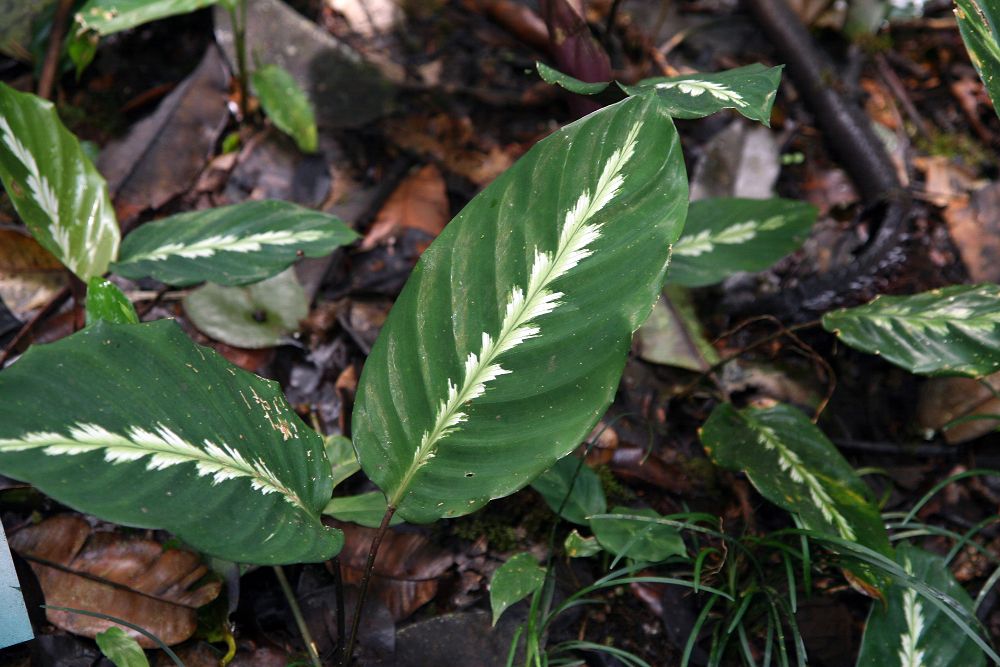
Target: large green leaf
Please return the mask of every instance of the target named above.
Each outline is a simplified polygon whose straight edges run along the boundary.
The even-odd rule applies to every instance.
[[[840,340],[850,346],[880,356],[914,373],[934,375],[961,375],[981,377],[1000,370],[1000,287],[993,284],[955,285],[910,296],[880,296],[864,306],[830,312],[823,317],[823,326],[829,331],[836,333]]]
[[[554,466],[538,477],[532,483],[532,487],[540,493],[548,506],[566,520],[581,525],[588,525],[588,517],[605,512],[607,508],[606,497],[599,476],[590,468],[575,457],[570,456],[559,460]]]
[[[167,284],[184,286],[206,281],[228,286],[239,286],[263,280],[280,272],[302,257],[322,257],[359,236],[336,217],[283,201],[265,200],[179,214],[143,225],[127,236],[122,246],[120,260],[111,268],[115,273],[133,279],[151,276]]]
[[[267,115],[278,128],[293,138],[301,151],[308,153],[316,153],[318,141],[316,122],[312,106],[307,95],[288,71],[279,66],[271,64],[257,69],[252,76],[252,82],[262,107]]]
[[[120,234],[105,182],[83,150],[77,138],[64,127],[51,103],[31,94],[18,92],[0,82],[0,177],[17,211],[37,241],[84,281],[103,274],[118,252]]]
[[[268,564],[326,560],[342,546],[342,533],[323,526],[319,515],[333,491],[321,437],[303,424],[286,403],[277,384],[236,368],[213,351],[194,344],[172,320],[143,324],[112,325],[102,321],[60,342],[31,348],[18,362],[0,374],[0,473],[29,482],[62,503],[120,524],[169,530],[198,550],[232,561]]]
[[[885,604],[873,602],[864,633],[856,667],[979,667],[986,663],[982,650],[966,635],[936,606],[928,602],[912,588],[898,583],[888,588]],[[952,575],[944,559],[914,546],[903,544],[896,548],[896,560],[906,571],[965,607],[972,615],[973,601]]]
[[[363,369],[353,421],[354,443],[364,470],[408,521],[420,523],[467,513],[519,489],[582,441],[613,398],[634,331],[643,320],[660,292],[671,245],[678,237],[686,210],[686,178],[676,131],[654,95],[629,99],[588,116],[546,138],[481,193],[456,217],[423,255],[393,309]]]
[[[102,36],[133,28],[152,21],[187,13],[216,4],[219,0],[89,0],[75,15],[76,31],[92,31]]]
[[[694,287],[714,284],[739,271],[761,271],[799,247],[806,237],[816,218],[816,208],[803,202],[777,198],[764,200],[729,198],[713,198],[694,202],[690,206],[683,234],[674,246],[672,260],[667,279],[668,283]]]
[[[619,557],[627,557],[634,560],[652,562],[658,562],[673,556],[686,556],[686,547],[678,530],[675,527],[656,522],[663,517],[651,508],[641,508],[615,507],[611,513],[598,515],[591,518],[590,523],[594,535],[603,548]]]
[[[955,0],[958,25],[970,57],[984,83],[996,111],[1000,113],[998,102],[1000,98],[1000,42],[1000,30],[1000,2],[996,0]]]
[[[621,86],[628,94],[633,95],[655,91],[668,114],[676,118],[700,118],[724,109],[734,109],[744,116],[768,126],[777,88],[780,82],[782,66],[769,68],[759,63],[720,72],[646,79],[633,86]]]
[[[861,544],[886,555],[893,554],[878,508],[869,501],[864,483],[831,442],[801,411],[786,405],[738,410],[727,402],[716,407],[701,430],[701,438],[706,451],[717,465],[727,469],[744,471],[756,489],[766,498],[780,507],[799,516],[804,527]],[[882,586],[874,576],[865,576],[869,583]],[[863,567],[858,574],[871,575]]]

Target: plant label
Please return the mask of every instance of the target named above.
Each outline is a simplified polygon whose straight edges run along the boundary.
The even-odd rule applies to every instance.
[[[32,639],[33,635],[19,583],[2,525],[0,523],[0,649],[5,647]]]

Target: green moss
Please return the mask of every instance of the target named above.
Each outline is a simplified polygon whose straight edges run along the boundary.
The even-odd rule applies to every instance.
[[[613,506],[635,498],[635,493],[629,488],[617,479],[610,467],[606,465],[602,465],[595,469],[608,500],[609,505]]]
[[[929,140],[919,136],[915,142],[919,150],[930,155],[941,156],[960,161],[967,166],[973,168],[981,167],[992,162],[993,158],[992,154],[970,135],[966,133],[949,133],[934,131]]]
[[[515,550],[520,544],[520,540],[513,526],[503,523],[500,518],[478,514],[471,517],[456,520],[452,526],[452,531],[457,537],[474,542],[482,536],[485,536],[491,548],[501,551]]]

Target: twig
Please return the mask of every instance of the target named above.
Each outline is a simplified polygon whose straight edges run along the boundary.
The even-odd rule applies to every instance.
[[[345,592],[343,582],[340,557],[338,555],[333,557],[332,562],[334,585],[336,600],[337,628],[337,643],[335,651],[335,655],[339,655],[343,650],[345,642],[346,628]]]
[[[52,92],[60,59],[63,41],[70,13],[75,0],[59,0],[54,16],[44,62],[40,76],[37,91],[38,96],[47,99],[51,99]]]
[[[389,504],[382,519],[381,523],[371,544],[363,576],[361,581],[358,599],[356,605],[350,633],[340,663],[344,667],[348,667],[351,663],[362,616],[363,608],[379,548],[388,529],[392,518],[396,510],[395,506]]]
[[[877,67],[882,78],[922,137],[927,140],[931,140],[931,133],[926,123],[915,107],[899,77],[882,54],[876,54],[875,58]]]
[[[292,590],[281,566],[273,566],[276,577],[290,607],[293,617],[304,642],[313,667],[322,667],[316,646],[306,623],[295,595]]]
[[[39,309],[37,313],[26,323],[22,327],[19,331],[0,353],[0,369],[2,369],[6,361],[20,343],[39,323],[50,315],[64,303],[69,298],[71,291],[68,285],[55,294],[46,305]]]

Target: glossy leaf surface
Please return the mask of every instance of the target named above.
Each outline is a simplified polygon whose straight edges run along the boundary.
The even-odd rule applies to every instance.
[[[120,234],[105,182],[83,150],[79,141],[61,122],[52,104],[33,95],[19,92],[0,82],[0,178],[18,213],[37,241],[84,281],[103,274],[118,252]]]
[[[823,317],[823,326],[847,345],[879,356],[914,373],[933,375],[962,375],[980,377],[1000,370],[1000,287],[993,284],[955,285],[910,296],[880,296],[864,306],[830,312]]]
[[[521,488],[584,439],[612,399],[634,331],[648,313],[661,288],[671,244],[679,234],[686,208],[686,178],[675,129],[653,96],[633,98],[590,115],[544,139],[472,201],[425,252],[393,308],[364,367],[353,418],[354,443],[365,471],[408,521],[420,523],[465,514]]]
[[[599,476],[585,464],[580,467],[580,460],[572,455],[560,460],[552,467],[534,480],[530,486],[540,493],[549,507],[567,521],[582,525],[588,525],[588,517],[606,511],[607,505],[605,494]]]
[[[339,520],[355,523],[370,528],[378,528],[387,508],[387,504],[384,494],[379,491],[372,491],[352,496],[338,496],[331,499],[323,511],[324,514]],[[390,521],[391,526],[397,525],[403,522],[399,515],[394,515]]]
[[[744,116],[768,126],[777,88],[780,82],[782,66],[769,68],[758,63],[721,72],[646,79],[633,86],[621,86],[630,95],[642,94],[654,90],[671,117],[688,119],[704,117],[724,109],[734,109]]]
[[[887,590],[885,606],[878,602],[873,603],[865,629],[856,667],[978,667],[987,664],[982,650],[969,638],[937,607],[929,602],[910,587],[896,583]],[[941,557],[909,544],[903,544],[896,549],[896,560],[906,572],[949,597],[973,614],[973,603],[968,594],[953,576],[947,564]]]
[[[106,279],[99,277],[92,277],[88,283],[86,298],[86,321],[88,326],[99,320],[103,320],[114,324],[139,324],[139,318],[133,304],[123,292],[113,283]]]
[[[236,368],[213,351],[193,344],[174,322],[165,320],[147,324],[115,325],[102,322],[51,345],[32,347],[18,362],[0,374],[0,473],[29,482],[64,504],[122,525],[169,530],[198,550],[232,561],[267,564],[324,560],[340,550],[343,535],[320,524],[319,515],[331,495],[330,470],[319,435],[305,426],[288,406],[278,385]]]
[[[675,245],[667,281],[671,284],[696,287],[714,284],[739,271],[762,271],[800,246],[807,236],[816,218],[816,208],[803,202],[777,198],[764,200],[729,198],[714,198],[692,202],[683,234]]]
[[[265,200],[180,214],[143,225],[128,235],[122,246],[120,260],[111,268],[115,273],[134,280],[149,276],[171,285],[184,286],[206,281],[226,286],[239,286],[263,280],[280,272],[302,257],[321,257],[359,237],[336,217],[283,201]]]
[[[93,31],[103,36],[136,27],[152,21],[187,13],[216,4],[217,0],[89,0],[75,15],[75,29],[79,31]]]
[[[727,402],[716,407],[702,429],[701,438],[707,453],[717,465],[726,469],[744,471],[756,489],[771,502],[799,516],[805,527],[860,544],[886,555],[892,554],[887,534],[877,507],[868,498],[866,486],[850,465],[820,430],[799,410],[784,404],[764,409],[750,407],[739,411]],[[858,573],[874,585],[882,586],[866,569]]]
[[[494,626],[507,608],[536,591],[544,583],[545,571],[537,562],[534,556],[529,553],[521,553],[512,557],[499,568],[495,572],[490,584],[490,599]]]
[[[686,548],[678,529],[655,521],[661,517],[655,510],[644,508],[615,507],[611,513],[595,516],[590,521],[591,528],[600,545],[609,552],[618,556],[646,562],[658,562],[675,555],[682,556],[686,554]]]
[[[1000,113],[998,102],[1000,98],[1000,35],[1000,3],[996,0],[955,0],[956,7],[955,11],[960,31],[971,60],[983,81],[996,110]]]
[[[288,71],[276,65],[268,65],[255,70],[252,75],[252,83],[262,107],[275,126],[293,138],[300,150],[306,153],[314,153],[317,149],[318,140],[316,122],[312,106],[306,94]]]

